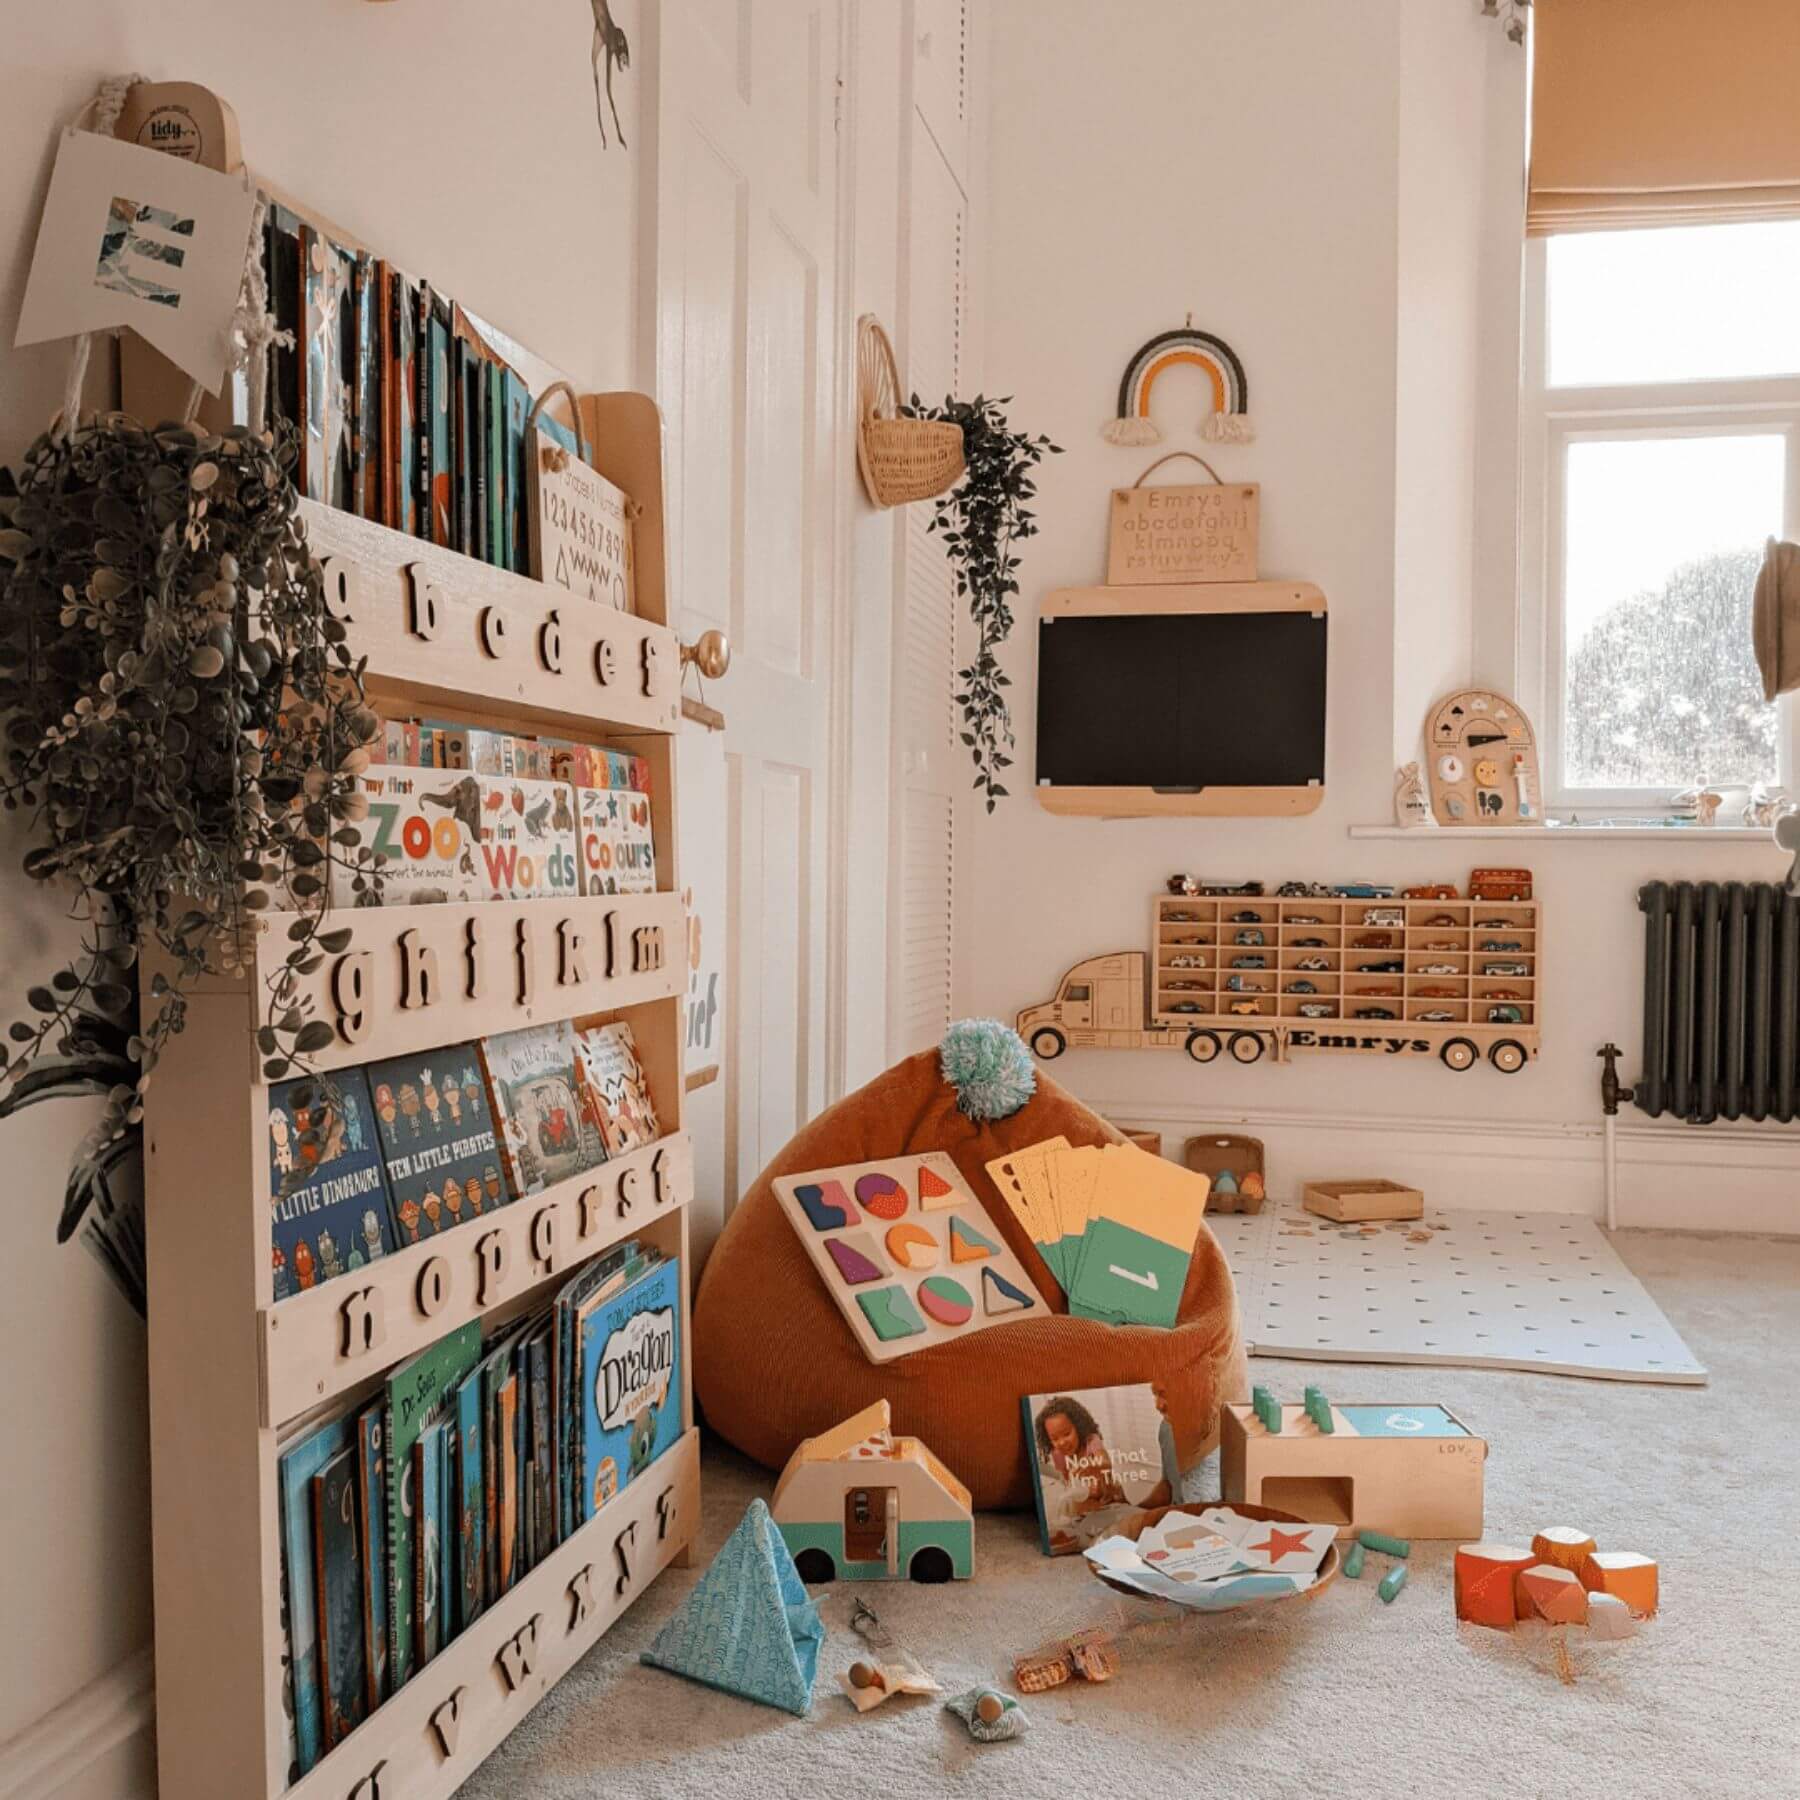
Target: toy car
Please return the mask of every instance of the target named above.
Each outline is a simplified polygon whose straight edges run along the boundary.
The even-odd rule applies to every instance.
[[[1211,943],[1211,939],[1207,934],[1193,933],[1173,936],[1166,940],[1172,945],[1195,945]]]
[[[1191,1001],[1182,1001],[1169,1004],[1167,1010],[1172,1013],[1195,1014],[1204,1010],[1199,1003]]]
[[[1237,992],[1258,992],[1263,990],[1247,983],[1245,976],[1234,974],[1226,978],[1225,985],[1226,991]]]
[[[1422,975],[1454,975],[1460,972],[1457,966],[1445,963],[1435,963],[1422,966],[1415,972]]]
[[[1171,958],[1168,966],[1172,968],[1204,968],[1209,966],[1206,956],[1189,953],[1175,956]]]
[[[1394,1020],[1397,1015],[1390,1009],[1382,1007],[1359,1008],[1354,1014],[1355,1018],[1361,1020]]]
[[[1261,1003],[1257,1001],[1236,1001],[1231,1003],[1228,1009],[1232,1015],[1241,1016],[1258,1016],[1261,1011]]]
[[[1402,959],[1388,959],[1380,961],[1359,965],[1359,973],[1395,973],[1404,971],[1404,963]]]
[[[1334,1010],[1330,1005],[1319,1003],[1305,1003],[1298,1008],[1299,1015],[1306,1018],[1327,1018],[1332,1016]]]
[[[1505,988],[1497,988],[1480,997],[1485,1000],[1521,1000],[1524,996],[1518,991]]]
[[[1259,970],[1267,967],[1266,958],[1259,956],[1241,956],[1233,958],[1231,967],[1235,969],[1250,969]]]
[[[1406,923],[1403,909],[1395,908],[1371,908],[1364,911],[1362,923],[1367,926],[1402,926]]]
[[[1198,893],[1210,897],[1261,897],[1264,893],[1264,885],[1259,879],[1238,883],[1216,882],[1201,882],[1198,886]]]
[[[1256,911],[1246,909],[1232,914],[1228,922],[1235,924],[1257,924],[1261,922],[1261,917]]]
[[[1414,993],[1414,998],[1459,998],[1459,989],[1435,985],[1419,987]]]
[[[1427,1011],[1418,1015],[1420,1022],[1454,1022],[1456,1016],[1452,1011],[1439,1009]]]
[[[1328,959],[1324,957],[1308,957],[1300,960],[1296,966],[1299,970],[1314,972],[1330,970],[1331,965]]]
[[[1426,884],[1428,885],[1406,887],[1401,890],[1401,898],[1410,900],[1453,899],[1458,898],[1456,888],[1452,885],[1444,884]]]
[[[1507,1004],[1488,1007],[1487,1019],[1490,1024],[1519,1024],[1523,1022],[1522,1010],[1516,1005]]]
[[[1429,928],[1455,927],[1460,922],[1449,914],[1438,914],[1427,919],[1422,923]]]
[[[1492,917],[1473,921],[1475,926],[1482,929],[1499,929],[1514,925],[1515,921],[1507,918]]]
[[[1471,871],[1468,889],[1469,899],[1504,902],[1522,902],[1532,898],[1532,872],[1524,869],[1478,868]]]
[[[1163,917],[1166,922],[1196,922],[1199,915],[1186,911],[1164,912]]]
[[[1302,914],[1287,915],[1285,922],[1291,925],[1316,925],[1323,922],[1318,915]]]
[[[1299,897],[1325,897],[1330,891],[1324,884],[1299,881],[1291,881],[1282,884],[1277,890],[1277,895],[1284,898]]]
[[[1360,882],[1334,884],[1330,891],[1335,897],[1358,899],[1391,899],[1395,892],[1391,885]]]
[[[1481,973],[1487,976],[1526,976],[1529,972],[1528,964],[1509,961],[1483,964]]]
[[[1262,946],[1267,942],[1264,932],[1260,929],[1251,928],[1238,930],[1235,934],[1234,940],[1236,944],[1243,946]]]
[[[1453,951],[1460,950],[1463,946],[1455,940],[1440,940],[1429,940],[1422,944],[1421,948],[1426,951]]]
[[[1325,948],[1325,940],[1321,938],[1308,936],[1303,938],[1292,940],[1291,948]]]
[[[1351,947],[1359,949],[1385,949],[1391,947],[1393,939],[1391,930],[1360,934],[1351,940]]]
[[[1358,989],[1358,997],[1398,997],[1401,992],[1399,986],[1385,985],[1379,985]]]
[[[1486,939],[1477,946],[1481,952],[1517,952],[1524,948],[1522,940],[1510,939]]]
[[[1169,980],[1162,983],[1165,988],[1172,991],[1203,989],[1207,984],[1195,981],[1185,980]]]
[[[1314,994],[1318,992],[1317,985],[1308,980],[1301,979],[1287,985],[1285,991],[1290,994]]]

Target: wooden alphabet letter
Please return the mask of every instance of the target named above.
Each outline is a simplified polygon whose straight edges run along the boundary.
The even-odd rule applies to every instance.
[[[631,1555],[626,1546],[634,1550],[637,1525],[635,1519],[623,1529],[615,1540],[615,1554],[619,1571],[614,1584],[615,1597],[623,1597],[634,1575]]]
[[[385,1298],[380,1288],[368,1287],[356,1291],[345,1299],[340,1310],[342,1325],[340,1356],[347,1359],[359,1357],[385,1343]]]
[[[476,1246],[478,1269],[478,1304],[484,1307],[498,1299],[505,1285],[510,1265],[510,1247],[507,1235],[504,1230],[494,1230],[482,1235]]]
[[[441,1750],[446,1759],[455,1754],[460,1733],[460,1704],[466,1690],[459,1686],[445,1703],[439,1706],[431,1716],[430,1723],[437,1736]]]
[[[559,615],[556,610],[551,610],[538,633],[538,651],[543,668],[550,673],[561,674],[563,649]]]
[[[483,968],[484,934],[482,923],[478,916],[471,916],[465,923],[464,960],[464,981],[465,997],[470,1000],[480,1000],[484,991]]]
[[[417,1309],[421,1316],[428,1319],[437,1315],[447,1303],[451,1286],[449,1265],[442,1256],[433,1256],[421,1267],[415,1290],[415,1298]]]
[[[591,1584],[592,1565],[584,1565],[570,1582],[568,1590],[573,1606],[569,1629],[573,1629],[582,1620],[588,1617],[593,1612],[594,1602]]]
[[[439,997],[439,968],[436,950],[423,940],[418,930],[408,929],[401,932],[398,939],[402,959],[400,1004],[403,1009],[417,1009],[434,1005]]]
[[[533,1218],[530,1230],[531,1255],[547,1275],[554,1272],[556,1265],[558,1210],[554,1204],[542,1208]]]
[[[533,1003],[535,988],[535,951],[530,919],[521,915],[515,922],[515,957],[516,1003],[524,1008]]]
[[[647,925],[635,928],[632,935],[632,969],[634,973],[655,972],[664,967],[664,934],[661,926]]]
[[[441,621],[440,597],[437,587],[429,578],[422,564],[407,564],[410,598],[408,624],[411,633],[422,640],[429,641],[437,637]]]
[[[658,1520],[658,1542],[665,1541],[677,1515],[674,1484],[670,1484],[658,1494],[656,1505]]]
[[[579,1213],[578,1236],[584,1240],[599,1230],[602,1196],[598,1186],[590,1186],[582,1191],[579,1197]]]
[[[563,986],[586,984],[588,974],[585,958],[585,937],[569,920],[560,920],[557,926],[558,948],[558,983]]]
[[[382,1800],[381,1777],[387,1764],[384,1758],[374,1766],[369,1773],[356,1783],[349,1793],[348,1800]]]
[[[367,1037],[371,1024],[367,1004],[370,973],[372,965],[371,952],[353,950],[338,958],[332,969],[331,988],[338,1036],[347,1045],[357,1044]]]
[[[323,580],[325,604],[329,613],[343,624],[356,623],[357,604],[361,596],[360,566],[348,558],[330,557],[321,559],[320,567]]]
[[[629,1215],[638,1197],[640,1169],[634,1165],[628,1165],[621,1170],[619,1179],[617,1212],[619,1217],[623,1218]]]
[[[614,645],[610,639],[603,637],[596,640],[593,655],[594,672],[597,683],[603,687],[609,686],[616,680],[617,666]]]
[[[663,647],[659,639],[648,635],[643,641],[643,671],[642,692],[647,697],[655,697],[664,690],[665,674]]]
[[[516,1692],[532,1670],[535,1660],[539,1615],[534,1615],[531,1620],[502,1647],[497,1659],[510,1689]]]
[[[614,979],[620,972],[620,949],[618,915],[616,910],[609,910],[604,916],[605,954],[605,975],[608,980]]]
[[[497,607],[489,606],[481,609],[478,622],[481,647],[486,655],[496,661],[505,657],[507,646],[506,615]]]
[[[667,1204],[672,1197],[672,1181],[667,1148],[657,1150],[651,1164],[654,1200],[659,1207]]]

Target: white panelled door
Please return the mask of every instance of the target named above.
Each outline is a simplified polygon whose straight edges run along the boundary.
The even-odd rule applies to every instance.
[[[713,841],[727,868],[725,940],[722,1088],[698,1092],[692,1107],[701,1209],[716,1194],[721,1214],[824,1099],[831,646],[834,627],[835,314],[838,0],[671,0],[660,9],[656,291],[656,377],[667,420],[671,575],[685,641],[716,625],[732,639],[732,670],[709,696],[726,715],[724,808]],[[703,1243],[712,1233],[704,1216],[695,1225]]]

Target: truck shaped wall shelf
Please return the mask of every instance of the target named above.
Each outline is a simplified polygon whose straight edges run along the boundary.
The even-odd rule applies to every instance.
[[[1515,1073],[1540,1053],[1539,976],[1541,901],[1157,895],[1150,952],[1125,951],[1088,958],[1067,971],[1054,998],[1021,1010],[1016,1027],[1035,1055],[1049,1061],[1069,1048],[1180,1049],[1202,1065],[1226,1054],[1243,1065],[1312,1051],[1384,1055],[1404,1059],[1435,1055],[1454,1071],[1468,1070],[1483,1058],[1502,1073]],[[1495,938],[1517,947],[1498,960],[1480,948]],[[1504,960],[1505,974],[1486,966]]]

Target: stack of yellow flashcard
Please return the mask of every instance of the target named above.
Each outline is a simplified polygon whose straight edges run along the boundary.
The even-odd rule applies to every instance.
[[[1073,1148],[1060,1136],[989,1162],[988,1172],[1065,1290],[1071,1314],[1124,1323],[1172,1327],[1206,1205],[1209,1181],[1159,1157],[1126,1145]]]

